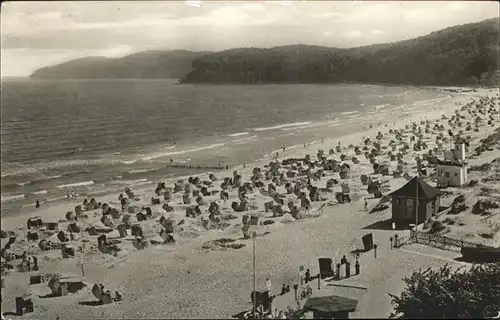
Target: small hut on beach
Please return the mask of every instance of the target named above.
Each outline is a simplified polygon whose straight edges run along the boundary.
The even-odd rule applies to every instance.
[[[313,312],[313,319],[349,319],[349,312],[354,312],[357,308],[358,304],[358,300],[334,295],[330,296],[322,297],[312,297],[308,299],[305,303],[303,307],[303,312]]]
[[[419,224],[427,220],[432,216],[436,214],[440,206],[440,190],[431,186],[417,176],[416,176],[399,189],[391,193],[392,201],[392,220],[396,225],[398,227],[406,226],[410,224],[415,224],[416,220],[418,224]],[[417,200],[418,202],[418,216],[417,213]]]

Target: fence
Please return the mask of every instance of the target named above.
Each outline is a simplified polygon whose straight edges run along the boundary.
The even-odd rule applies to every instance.
[[[425,233],[418,231],[412,230],[410,238],[414,241],[424,244],[430,245],[434,245],[439,246],[445,249],[449,249],[456,248],[460,249],[465,247],[466,248],[482,248],[495,249],[494,247],[488,246],[478,243],[474,242],[466,241],[462,239],[455,239],[443,236]]]
[[[411,242],[413,238],[413,236],[402,236],[398,238],[397,243],[395,243],[395,247],[398,248],[406,244]]]

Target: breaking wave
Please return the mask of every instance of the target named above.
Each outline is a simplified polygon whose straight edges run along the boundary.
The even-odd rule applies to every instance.
[[[247,132],[240,132],[238,133],[230,134],[227,136],[232,137],[236,137],[250,134]]]
[[[20,195],[3,196],[1,198],[1,202],[4,202],[16,200],[25,198],[25,195],[23,194],[18,194]]]
[[[311,121],[307,121],[305,122],[301,122],[285,124],[268,127],[256,128],[252,129],[255,131],[264,131],[280,129],[291,127],[294,127],[307,125],[311,123]]]
[[[168,156],[183,154],[211,149],[222,146],[225,144],[223,143],[217,143],[219,144],[214,144],[202,147],[192,149],[188,149],[179,151],[160,153],[158,153],[154,155],[146,157],[142,157],[144,158],[140,159],[145,161]]]
[[[343,112],[340,114],[345,115],[349,115],[358,113],[358,111],[345,111],[347,112]]]
[[[88,186],[95,184],[95,182],[94,180],[91,180],[87,181],[75,183],[60,185],[56,186],[56,188],[61,189],[73,187]]]

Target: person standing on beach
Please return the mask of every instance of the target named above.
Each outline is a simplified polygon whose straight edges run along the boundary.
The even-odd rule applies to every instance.
[[[271,293],[272,285],[271,286],[271,281],[269,277],[266,277],[266,287],[269,293]]]
[[[40,204],[39,200],[36,200],[36,204],[35,205],[36,209],[40,208]]]
[[[366,198],[364,198],[364,202],[365,212],[367,210],[367,206],[368,204]]]

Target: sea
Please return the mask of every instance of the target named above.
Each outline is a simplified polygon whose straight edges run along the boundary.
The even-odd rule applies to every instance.
[[[341,137],[364,129],[370,124],[375,124],[391,113],[403,118],[449,96],[444,92],[431,88],[345,84],[331,85],[288,84],[284,85],[240,85],[178,84],[171,80],[2,80],[1,95],[1,205],[2,215],[13,213],[24,207],[34,206],[36,199],[43,203],[64,200],[68,191],[90,196],[120,190],[127,186],[143,186],[175,178],[214,170],[196,168],[198,166],[233,166],[252,163],[267,158],[271,161],[273,154],[284,145],[287,149],[301,147],[305,143],[317,142],[323,137]],[[172,162],[176,164],[192,165],[194,168],[173,168],[167,165]]]

